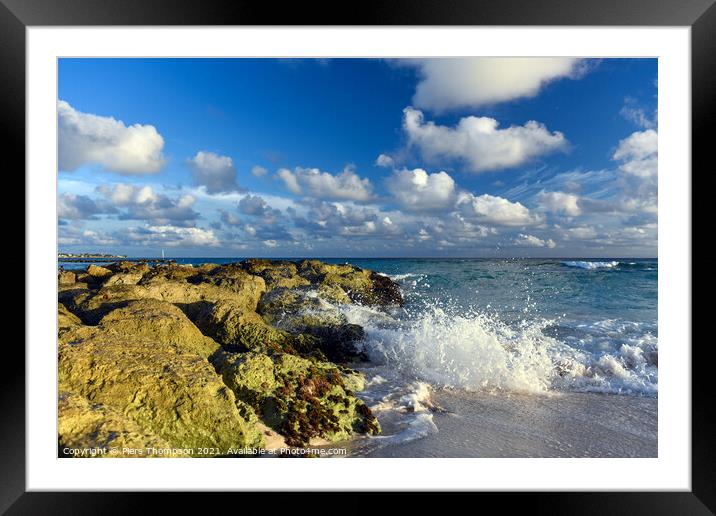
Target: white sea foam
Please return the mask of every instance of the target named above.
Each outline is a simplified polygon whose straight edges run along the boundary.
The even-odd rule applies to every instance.
[[[613,268],[619,265],[619,261],[607,261],[609,262],[601,261],[567,261],[562,263],[567,266],[591,270],[602,268]]]
[[[579,326],[579,336],[555,337],[547,329],[555,326],[555,320],[525,320],[515,325],[507,325],[496,318],[477,312],[455,315],[438,308],[426,311],[418,317],[401,320],[383,316],[373,319],[375,311],[361,307],[351,307],[344,312],[350,322],[362,325],[366,331],[364,349],[373,362],[392,368],[407,378],[414,378],[434,385],[474,390],[529,392],[560,390],[604,392],[653,396],[658,392],[658,338],[636,323],[612,320],[598,321],[588,327]]]

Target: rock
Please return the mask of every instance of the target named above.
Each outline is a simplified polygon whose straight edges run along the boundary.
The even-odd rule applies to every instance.
[[[287,340],[287,336],[283,333],[268,325],[256,312],[248,311],[243,307],[230,301],[220,301],[212,305],[207,306],[196,318],[196,323],[203,333],[210,336],[226,348],[235,351],[266,351],[273,347],[279,351]]]
[[[95,324],[104,315],[113,309],[123,306],[127,301],[143,299],[155,299],[165,301],[179,306],[191,319],[195,319],[198,314],[208,305],[223,300],[232,301],[250,311],[254,310],[257,304],[263,288],[263,279],[255,276],[249,276],[254,279],[243,283],[238,280],[233,281],[230,288],[209,283],[192,284],[183,281],[167,280],[156,277],[148,281],[142,280],[138,285],[114,285],[103,287],[95,293],[83,299],[78,305],[78,310],[82,319],[89,324]]]
[[[383,306],[396,305],[401,306],[405,303],[398,284],[386,276],[371,271],[369,278],[372,284],[368,291],[361,293],[363,304]]]
[[[119,262],[103,267],[91,265],[86,272],[76,275],[74,283],[58,281],[59,386],[62,393],[60,443],[82,443],[101,447],[123,442],[174,448],[216,447],[221,449],[264,446],[264,423],[282,435],[290,446],[305,445],[316,439],[343,440],[356,433],[377,433],[381,429],[367,406],[352,393],[365,388],[362,374],[326,361],[347,362],[363,358],[358,345],[364,329],[348,322],[339,305],[357,302],[381,307],[403,303],[397,286],[387,277],[350,265],[326,264],[316,260],[292,261],[248,260],[238,263],[192,267],[173,264],[148,268],[146,263]]]
[[[260,315],[230,301],[220,301],[212,305],[207,306],[195,319],[197,325],[204,334],[211,337],[223,346],[226,350],[236,352],[252,351],[266,353],[289,353],[325,359],[316,340],[306,335],[293,335],[275,328],[266,323]]]
[[[93,403],[82,396],[67,392],[61,392],[58,399],[58,440],[60,455],[74,457],[140,457],[148,455],[130,453],[127,449],[144,450],[151,448],[165,449],[170,448],[170,444],[150,431],[142,428],[133,420],[124,416],[120,410],[114,409],[99,403]],[[99,449],[103,452],[92,455],[80,455],[72,454],[65,448],[73,448],[77,450],[90,450]],[[110,448],[118,449],[118,453],[110,454]],[[167,456],[177,456],[170,452]]]
[[[194,268],[181,265],[170,264],[168,265],[161,265],[154,267],[144,274],[143,283],[154,282],[161,280],[182,281],[186,281],[201,274],[201,271]]]
[[[103,286],[122,285],[135,285],[143,278],[144,274],[140,271],[133,272],[123,272],[115,273],[104,282]]]
[[[139,272],[143,274],[150,271],[150,266],[145,262],[140,262],[120,261],[107,265],[106,268],[110,270],[114,273],[137,273]]]
[[[242,266],[249,274],[260,276],[264,279],[266,285],[266,289],[270,291],[276,288],[293,288],[310,285],[310,281],[298,275],[298,269],[296,263],[284,260],[250,259],[242,262]]]
[[[356,344],[365,337],[363,328],[358,325],[348,323],[347,318],[332,305],[319,297],[315,292],[304,289],[291,289],[279,288],[266,293],[261,299],[257,310],[269,324],[294,335],[305,334],[315,337],[319,348],[328,359],[337,362],[345,362],[368,359]]]
[[[240,295],[234,299],[244,298],[246,302],[243,305],[254,311],[261,296],[266,290],[266,285],[263,278],[250,274],[243,270],[241,264],[234,263],[225,265],[215,268],[201,278],[201,283],[208,283]]]
[[[272,356],[256,353],[224,354],[216,360],[215,364],[226,384],[236,393],[237,397],[252,406],[268,425],[283,435],[290,446],[305,446],[314,438],[318,437],[332,441],[344,440],[356,433],[380,433],[379,424],[368,407],[345,388],[344,375],[340,369],[330,363],[313,361],[288,354],[277,354]],[[359,385],[356,380],[351,385]]]
[[[226,386],[208,361],[193,351],[185,350],[183,346],[165,346],[146,336],[126,335],[112,331],[106,321],[95,327],[84,326],[71,329],[60,336],[58,374],[60,392],[70,392],[120,413],[127,419],[133,421],[145,436],[155,436],[175,448],[193,448],[198,456],[197,448],[206,447],[218,448],[221,453],[227,453],[230,448],[263,447],[263,436],[256,427],[256,417],[245,403],[238,403],[233,392]]]
[[[71,285],[60,285],[58,289],[58,302],[63,305],[71,312],[77,315],[81,313],[79,307],[84,301],[86,299],[92,295],[86,283],[76,283]]]
[[[98,288],[106,277],[96,277],[91,275],[86,272],[76,272],[76,285],[84,284],[89,288]]]
[[[299,264],[299,274],[321,288],[325,289],[339,287],[347,294],[351,301],[370,306],[379,306],[402,305],[404,301],[398,285],[389,278],[383,275],[351,265],[326,264],[317,260],[305,260]]]
[[[141,339],[146,339],[154,343],[157,348],[162,349],[172,346],[184,351],[193,352],[203,357],[208,357],[219,349],[219,345],[209,337],[205,336],[186,316],[180,309],[169,303],[153,299],[145,299],[130,302],[124,307],[113,310],[103,317],[100,322],[100,326],[108,332],[123,336],[130,336]]]
[[[81,320],[75,315],[68,310],[62,303],[58,303],[58,331],[62,332],[71,328],[82,324]]]
[[[87,267],[87,274],[93,277],[98,278],[105,278],[111,275],[112,271],[106,268],[98,266],[92,264]]]
[[[63,285],[74,284],[76,281],[76,273],[69,271],[60,271],[58,274],[58,284]]]

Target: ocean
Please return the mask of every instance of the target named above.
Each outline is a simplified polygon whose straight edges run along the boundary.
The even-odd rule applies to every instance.
[[[387,312],[355,305],[334,307],[367,332],[361,345],[371,361],[358,367],[368,378],[366,391],[360,393],[381,422],[384,434],[348,443],[352,456],[656,456],[658,377],[658,328],[657,317],[658,261],[654,259],[350,259],[322,259],[332,263],[350,263],[385,274],[398,282],[406,300],[404,307]],[[177,263],[225,263],[239,259],[180,258]],[[87,265],[64,263],[66,269]]]

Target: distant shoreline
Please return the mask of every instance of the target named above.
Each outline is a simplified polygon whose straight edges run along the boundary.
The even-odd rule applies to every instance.
[[[151,258],[138,258],[116,257],[59,257],[57,262],[72,263],[111,263],[119,261],[125,261],[135,263],[139,262],[144,263],[144,262],[155,263],[174,263],[175,259]]]

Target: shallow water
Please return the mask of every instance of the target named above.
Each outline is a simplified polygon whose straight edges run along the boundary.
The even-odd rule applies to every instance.
[[[352,456],[382,457],[656,457],[658,453],[657,430],[657,400],[653,398],[635,397],[588,393],[565,393],[536,395],[522,394],[498,395],[460,390],[438,390],[434,395],[434,402],[444,410],[432,414],[436,431],[426,433],[420,438],[382,446],[380,442],[368,439],[353,443]]]

